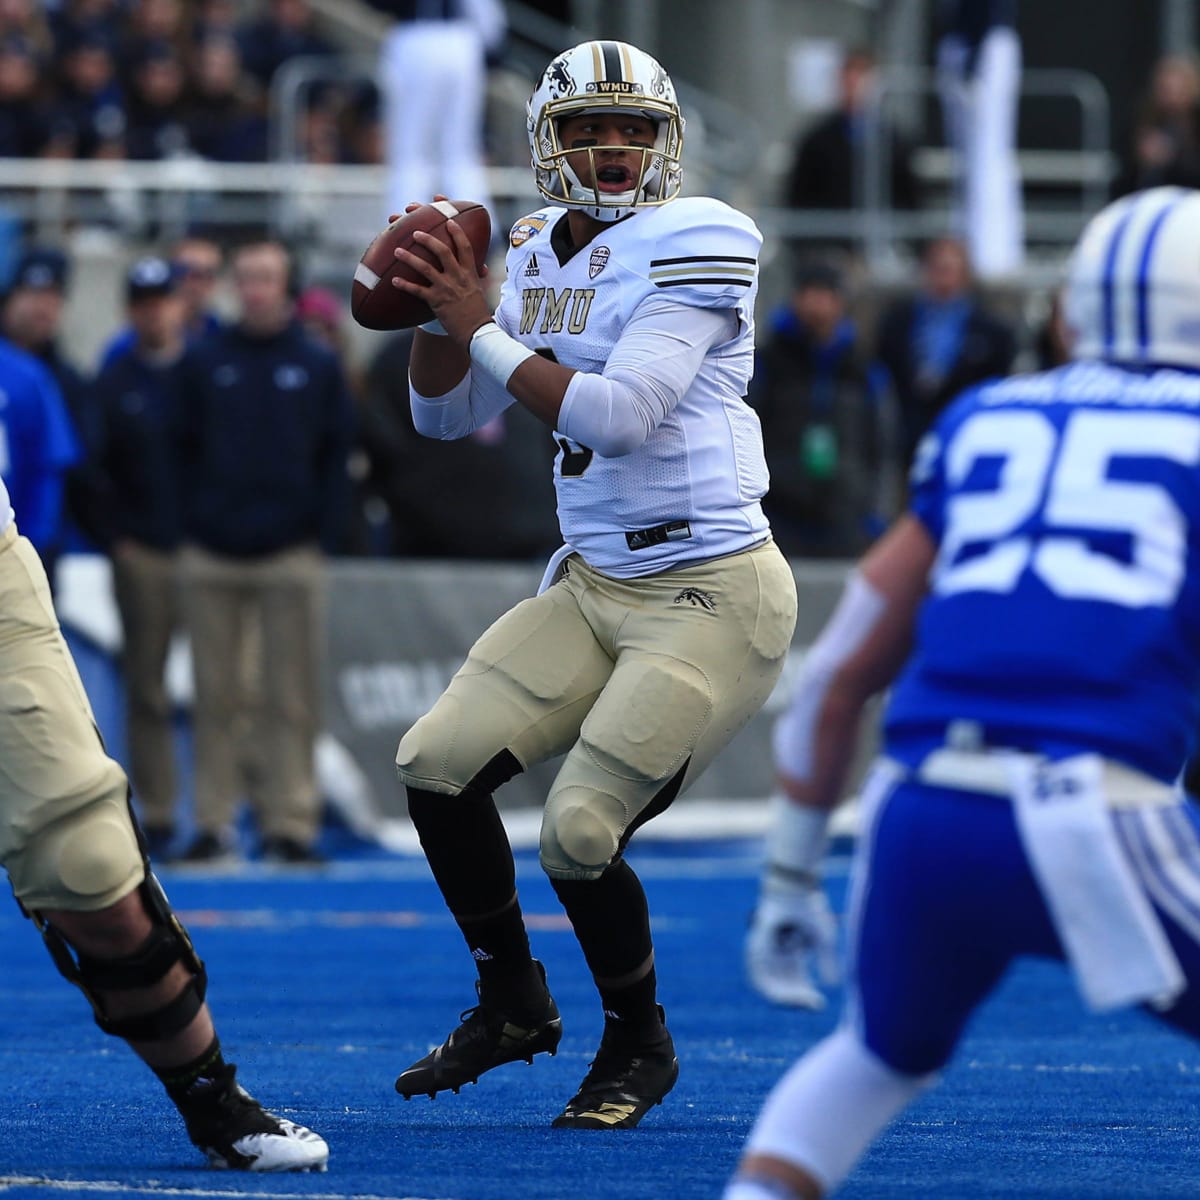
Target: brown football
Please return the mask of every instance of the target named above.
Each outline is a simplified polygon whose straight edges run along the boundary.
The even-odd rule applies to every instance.
[[[394,250],[402,247],[429,261],[435,261],[433,253],[413,241],[414,232],[423,231],[449,244],[451,240],[446,227],[447,220],[453,217],[465,232],[474,250],[476,269],[482,274],[490,245],[491,229],[489,214],[482,205],[471,201],[443,200],[423,205],[397,218],[370,243],[356,267],[352,284],[351,309],[355,320],[364,327],[376,330],[396,330],[414,327],[433,319],[433,313],[423,301],[391,284],[393,275],[420,283],[427,282],[395,257]]]

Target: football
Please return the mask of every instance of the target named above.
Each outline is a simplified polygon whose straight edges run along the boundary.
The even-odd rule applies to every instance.
[[[445,223],[452,217],[458,222],[470,241],[474,251],[476,268],[481,274],[485,265],[491,238],[491,222],[486,208],[476,202],[440,200],[419,207],[398,217],[371,242],[356,267],[352,284],[351,311],[358,324],[372,330],[396,330],[414,327],[433,319],[433,312],[422,300],[393,286],[391,281],[394,276],[423,284],[425,279],[395,257],[394,250],[403,248],[428,261],[436,261],[431,251],[414,242],[413,235],[421,230],[448,244],[452,242]]]

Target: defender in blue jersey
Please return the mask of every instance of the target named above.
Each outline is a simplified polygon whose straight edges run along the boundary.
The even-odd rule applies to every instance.
[[[1018,955],[1056,956],[1068,963],[1083,1001],[1096,1012],[1137,1004],[1188,1033],[1200,1034],[1200,818],[1175,784],[1196,727],[1200,683],[1200,272],[1200,191],[1157,189],[1120,200],[1093,219],[1075,252],[1065,298],[1076,362],[1052,372],[985,385],[958,398],[921,445],[913,467],[911,509],[860,563],[834,616],[811,651],[788,725],[795,798],[817,814],[839,800],[865,699],[894,682],[884,717],[884,749],[862,791],[863,823],[851,902],[848,994],[843,1022],[785,1075],[765,1104],[725,1200],[814,1199],[839,1186],[879,1131],[947,1064],[968,1019]]]

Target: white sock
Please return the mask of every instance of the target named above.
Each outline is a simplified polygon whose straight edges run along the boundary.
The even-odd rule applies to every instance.
[[[867,1049],[852,1031],[843,1026],[815,1046],[788,1071],[770,1093],[749,1136],[744,1152],[772,1157],[802,1168],[828,1192],[841,1184],[878,1134],[936,1076],[912,1077],[893,1070]]]
[[[762,889],[764,898],[773,895],[793,895],[810,890],[819,879],[819,870],[828,849],[830,814],[829,810],[796,803],[780,792],[771,797],[771,824],[766,840],[766,860]]]
[[[721,1200],[796,1200],[796,1193],[780,1181],[755,1179],[735,1179],[726,1187]]]

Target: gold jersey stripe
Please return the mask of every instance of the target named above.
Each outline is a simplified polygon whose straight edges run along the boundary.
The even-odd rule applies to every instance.
[[[702,276],[707,277],[718,275],[747,279],[754,278],[755,268],[743,266],[723,266],[715,264],[703,265],[693,263],[687,266],[668,269],[659,268],[650,270],[648,276],[650,280],[654,280],[678,277]]]

